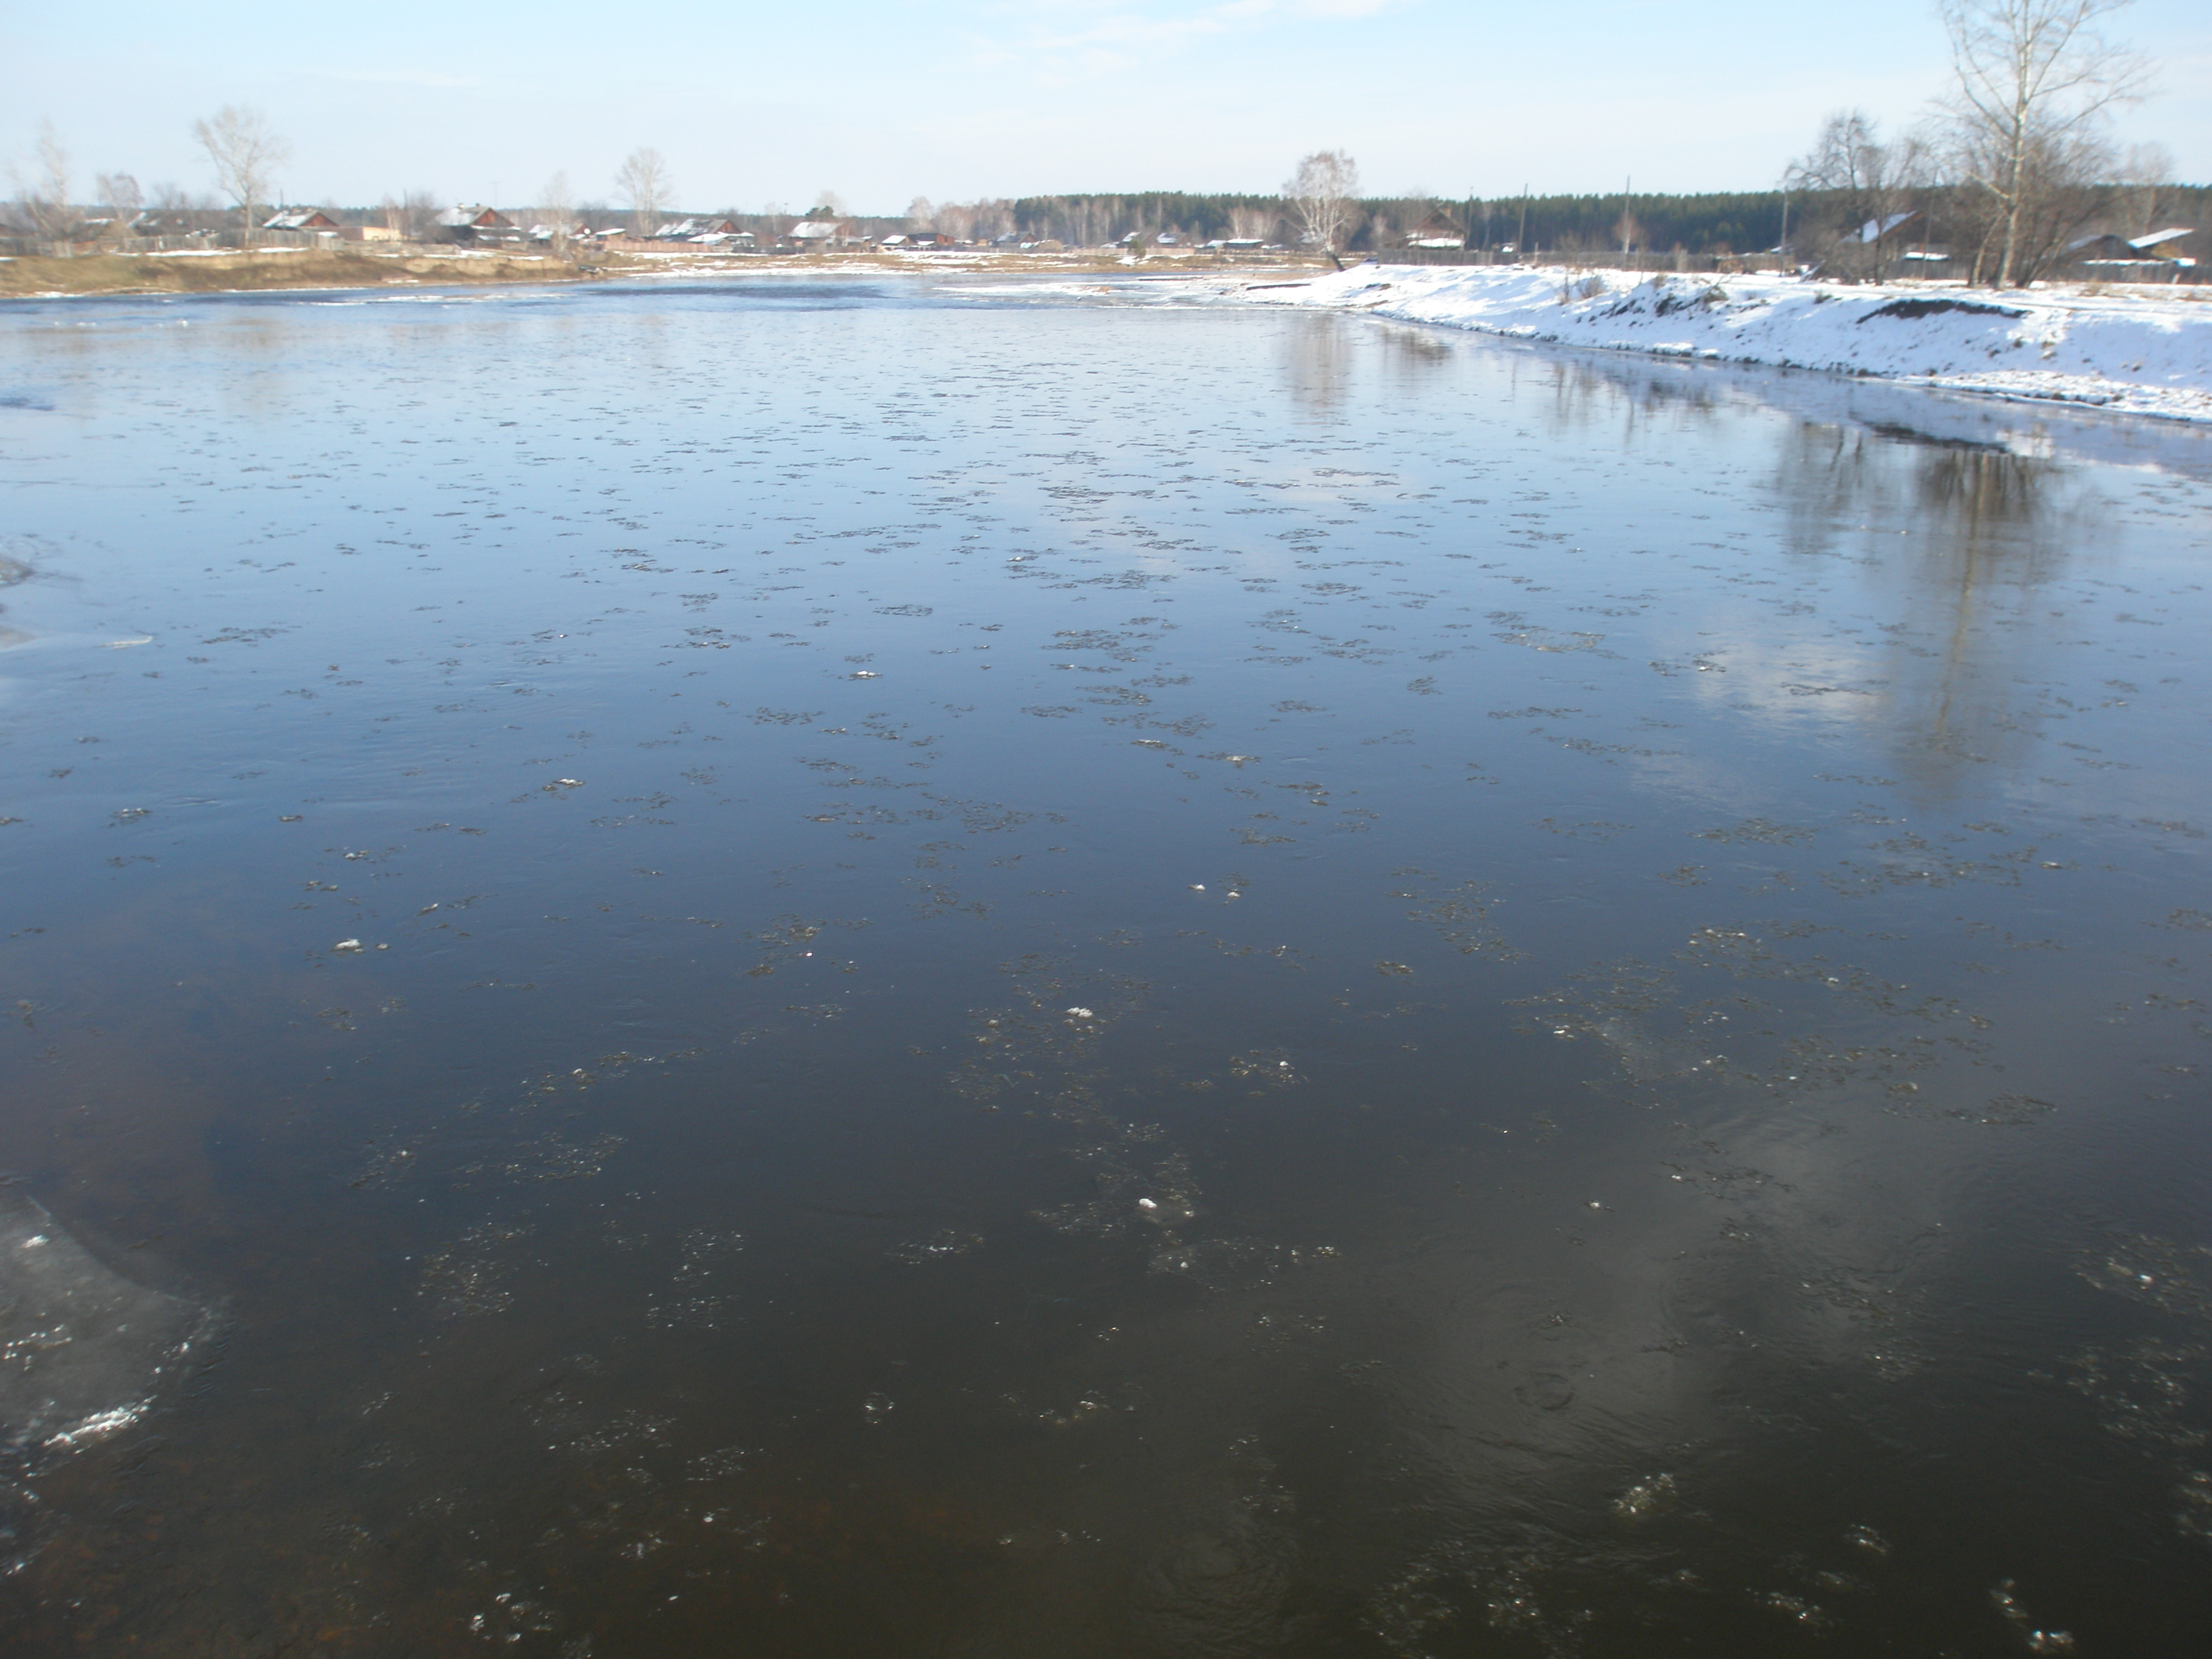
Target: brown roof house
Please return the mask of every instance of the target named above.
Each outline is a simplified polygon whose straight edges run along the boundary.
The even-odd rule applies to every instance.
[[[850,221],[836,216],[828,208],[817,208],[812,214],[793,227],[784,239],[805,250],[814,251],[827,247],[846,246],[856,240]]]
[[[479,205],[459,205],[440,213],[433,222],[433,234],[435,240],[464,245],[512,240],[518,235],[514,222],[493,209]]]
[[[1466,246],[1466,235],[1461,225],[1440,210],[1431,213],[1406,234],[1405,245],[1411,249],[1461,249]]]
[[[727,238],[743,234],[734,221],[726,216],[706,216],[696,217],[689,217],[663,224],[653,233],[653,240],[692,241],[711,237]]]
[[[2195,232],[2189,227],[2172,227],[2131,239],[2108,233],[2081,239],[2068,248],[2068,257],[2101,276],[2125,280],[2132,276],[2179,280],[2182,272],[2194,269],[2196,260],[2179,252],[2181,246]]]

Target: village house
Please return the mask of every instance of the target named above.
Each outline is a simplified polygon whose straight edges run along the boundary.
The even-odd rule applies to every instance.
[[[793,225],[784,240],[803,250],[816,251],[827,247],[848,246],[862,239],[854,236],[851,221],[836,216],[827,209],[817,208],[811,216]]]
[[[1431,213],[1418,225],[1406,234],[1405,246],[1419,249],[1461,249],[1466,246],[1466,236],[1461,226],[1439,210]]]
[[[434,240],[442,242],[467,246],[517,240],[518,233],[514,222],[491,208],[477,205],[459,205],[440,213],[433,222]]]
[[[690,217],[664,224],[653,233],[652,240],[668,241],[695,241],[709,237],[726,238],[743,234],[734,221],[727,217],[709,216],[700,217]]]
[[[2068,258],[2083,267],[2087,274],[2107,280],[2180,281],[2184,272],[2194,270],[2196,260],[2179,252],[2181,244],[2196,232],[2189,227],[2172,227],[2132,239],[2108,233],[2084,238],[2068,247]]]
[[[322,210],[312,209],[281,209],[262,224],[262,229],[338,234],[343,229],[338,222]]]

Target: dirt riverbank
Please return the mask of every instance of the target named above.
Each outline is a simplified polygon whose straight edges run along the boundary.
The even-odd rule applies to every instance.
[[[566,282],[587,274],[571,263],[550,258],[526,256],[395,257],[348,251],[287,250],[216,254],[91,255],[71,258],[24,258],[0,260],[0,297],[21,298],[114,293],[198,293],[325,288],[370,288],[409,285]]]
[[[1317,262],[1291,255],[1257,265],[1244,258],[1223,259],[1195,250],[1133,260],[1109,252],[1004,252],[990,250],[920,254],[875,251],[789,256],[682,253],[596,253],[585,263],[544,255],[418,251],[385,254],[342,250],[259,250],[251,253],[94,254],[79,257],[0,258],[0,299],[143,293],[192,294],[293,289],[558,283],[584,280],[830,272],[1064,274],[1141,271],[1157,275],[1235,270],[1249,276],[1305,268]]]

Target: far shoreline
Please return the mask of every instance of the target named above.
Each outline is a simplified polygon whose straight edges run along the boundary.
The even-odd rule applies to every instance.
[[[270,249],[222,253],[90,254],[70,258],[33,257],[0,258],[0,303],[109,296],[216,295],[308,290],[357,291],[402,288],[554,285],[645,277],[806,274],[1086,275],[1125,274],[1223,276],[1233,270],[1263,276],[1327,270],[1321,259],[1294,255],[1267,259],[1156,252],[1139,261],[1121,254],[1005,252],[981,250],[947,254],[864,253],[799,255],[610,254],[588,263],[545,254],[411,250],[403,254],[365,253],[351,250]]]

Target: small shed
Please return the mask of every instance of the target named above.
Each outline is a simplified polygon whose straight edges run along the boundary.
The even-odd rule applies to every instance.
[[[321,210],[312,209],[283,209],[265,221],[261,228],[289,231],[338,233],[343,228],[339,222]]]

